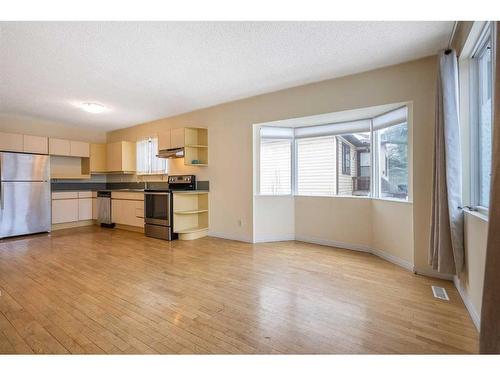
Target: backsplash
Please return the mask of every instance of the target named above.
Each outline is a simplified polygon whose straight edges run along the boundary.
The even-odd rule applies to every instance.
[[[131,181],[127,182],[121,181],[112,182],[90,181],[80,181],[74,180],[70,181],[58,180],[53,180],[51,187],[52,191],[61,191],[90,190],[94,191],[101,190],[135,189],[144,189],[146,186],[150,189],[160,189],[169,187],[167,181]],[[209,181],[197,181],[197,190],[209,190]]]

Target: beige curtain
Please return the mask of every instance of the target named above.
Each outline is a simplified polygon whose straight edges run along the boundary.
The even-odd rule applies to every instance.
[[[499,22],[496,22],[494,36],[492,45],[494,55],[493,64],[493,77],[494,81],[493,104],[494,109],[493,122],[492,169],[489,214],[489,223],[487,247],[485,275],[481,317],[480,352],[487,354],[500,354],[500,101],[500,47],[498,42],[500,39],[500,31]]]
[[[464,263],[463,232],[463,213],[460,208],[462,191],[461,182],[462,178],[461,165],[461,159],[458,99],[458,64],[455,50],[443,50],[438,55],[439,63],[437,87],[435,131],[433,166],[433,182],[431,232],[431,239],[429,257],[429,264],[441,273],[454,274],[462,271]]]

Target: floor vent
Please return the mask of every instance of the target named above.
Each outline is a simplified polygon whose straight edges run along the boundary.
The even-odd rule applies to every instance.
[[[437,286],[432,286],[432,289],[434,297],[442,300],[446,300],[449,301],[449,298],[445,289],[445,288]]]

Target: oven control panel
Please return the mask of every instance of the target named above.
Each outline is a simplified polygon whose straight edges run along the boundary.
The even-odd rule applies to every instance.
[[[190,184],[194,182],[195,180],[195,176],[193,175],[177,175],[175,176],[169,176],[168,179],[169,184]]]

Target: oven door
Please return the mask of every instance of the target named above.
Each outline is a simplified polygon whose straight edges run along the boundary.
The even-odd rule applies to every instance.
[[[144,199],[144,213],[145,223],[150,224],[166,226],[170,226],[171,218],[171,194],[168,192],[145,192]]]

